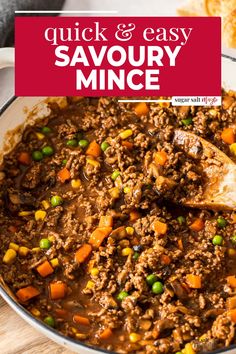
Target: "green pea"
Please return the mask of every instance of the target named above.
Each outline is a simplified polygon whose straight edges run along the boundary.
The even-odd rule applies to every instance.
[[[55,321],[53,317],[52,316],[48,316],[44,318],[44,322],[48,325],[52,327],[55,327]]]
[[[67,159],[63,159],[62,161],[62,165],[65,166],[67,163]]]
[[[89,142],[87,140],[83,139],[84,140],[80,140],[78,144],[81,148],[86,148],[88,146]]]
[[[44,126],[43,128],[42,126],[41,132],[44,134],[48,134],[52,132],[51,128],[50,128],[46,126]]]
[[[36,151],[38,150],[32,152],[32,157],[34,161],[41,161],[43,159],[43,155],[41,151]]]
[[[192,118],[191,117],[189,118],[184,119],[181,121],[183,125],[187,126],[192,124]]]
[[[164,287],[162,283],[159,281],[155,282],[152,286],[152,292],[155,294],[159,294],[163,293],[163,287]]]
[[[158,279],[156,275],[155,274],[151,274],[146,277],[146,282],[147,282],[149,286],[152,286],[156,281],[157,283],[157,279]]]
[[[185,223],[186,221],[185,217],[181,216],[178,216],[177,219],[178,223],[181,225]]]
[[[63,199],[59,196],[55,195],[57,196],[53,196],[51,199],[51,205],[54,207],[61,205],[63,203]]]
[[[41,249],[49,249],[51,247],[51,243],[49,239],[43,238],[45,239],[41,239],[39,244]]]
[[[138,252],[136,252],[133,254],[133,258],[135,261],[138,260],[138,259],[140,255]]]
[[[183,353],[179,351],[174,354],[183,354]]]
[[[120,301],[122,301],[128,296],[130,295],[125,291],[121,291],[117,296],[117,300]]]
[[[49,156],[53,155],[54,151],[54,149],[50,146],[46,146],[42,148],[42,151],[43,155],[48,156]]]
[[[76,137],[78,141],[82,139],[83,137],[83,133],[82,132],[78,132],[76,136]]]
[[[220,216],[217,220],[217,223],[220,228],[224,228],[227,224],[227,220]]]
[[[76,147],[78,144],[76,139],[71,139],[67,141],[66,144],[67,146],[72,147]]]
[[[110,145],[105,141],[103,143],[102,141],[101,148],[104,153]]]
[[[236,235],[233,235],[231,238],[231,242],[234,244],[236,244]]]
[[[223,241],[223,237],[219,235],[215,235],[212,240],[213,245],[220,245],[218,246],[222,245]]]
[[[116,170],[112,173],[111,177],[114,182],[120,174],[120,171]]]

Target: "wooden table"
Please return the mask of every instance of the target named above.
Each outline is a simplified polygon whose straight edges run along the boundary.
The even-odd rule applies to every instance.
[[[73,354],[73,352],[58,345],[34,329],[29,325],[22,319],[8,306],[4,300],[0,296],[0,354],[34,354],[38,353],[43,354]]]

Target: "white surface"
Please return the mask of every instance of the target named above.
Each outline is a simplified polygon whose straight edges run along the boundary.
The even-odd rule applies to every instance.
[[[145,0],[147,1],[139,0],[66,0],[63,10],[116,10],[118,11],[117,15],[124,16],[122,15],[130,16],[134,15],[139,16],[176,16],[176,8],[181,6],[182,4],[186,3],[186,0]],[[0,72],[0,108],[6,101],[6,100],[14,94],[14,69],[2,69]],[[231,50],[223,48],[223,53],[227,54],[236,58],[236,50]]]

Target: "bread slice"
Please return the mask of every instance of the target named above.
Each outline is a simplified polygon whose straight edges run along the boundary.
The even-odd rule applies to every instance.
[[[191,1],[182,7],[177,9],[177,14],[180,16],[205,16],[206,14],[204,9],[204,5],[203,0],[193,0]]]
[[[205,14],[206,12],[207,16],[221,16],[222,0],[204,0],[204,5],[203,3]]]
[[[236,48],[236,7],[231,13],[224,17],[223,21],[222,32],[223,40],[225,44],[228,48]]]

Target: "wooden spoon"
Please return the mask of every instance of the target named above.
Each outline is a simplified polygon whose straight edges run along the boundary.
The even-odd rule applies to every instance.
[[[215,146],[204,139],[192,133],[180,130],[176,130],[174,134],[173,142],[175,146],[182,150],[202,167],[204,175],[203,178],[203,194],[199,197],[191,197],[182,204],[191,207],[206,209],[231,210],[236,210],[236,164],[231,159]]]

